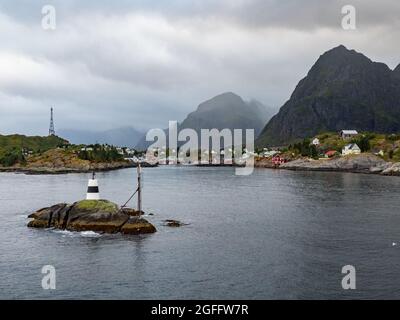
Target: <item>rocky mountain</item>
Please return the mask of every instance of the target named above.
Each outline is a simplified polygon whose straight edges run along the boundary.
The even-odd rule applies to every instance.
[[[221,130],[226,128],[231,129],[255,129],[255,136],[257,136],[267,121],[271,118],[273,111],[256,100],[252,100],[248,102],[244,101],[241,97],[231,92],[227,92],[217,96],[200,104],[195,111],[191,112],[179,125],[179,130],[186,128],[190,128],[195,130],[200,134],[200,129],[211,129],[215,128]],[[145,150],[152,143],[146,142],[144,135],[136,147],[139,149]]]
[[[393,72],[396,77],[400,78],[400,63],[394,70]]]
[[[252,109],[257,110],[258,113],[260,118],[264,123],[262,127],[259,131],[258,134],[260,133],[266,123],[277,113],[277,109],[272,107],[266,106],[259,101],[255,99],[251,99],[248,103],[248,104]]]
[[[134,147],[142,136],[144,134],[131,127],[123,127],[104,131],[96,131],[78,130],[64,129],[58,130],[58,134],[74,144],[85,144],[106,143],[112,145],[119,146]]]
[[[267,115],[267,110],[262,104],[254,100],[248,103],[247,103],[239,96],[233,93],[229,92],[217,96],[200,104],[196,110],[188,115],[186,119],[181,123],[180,128],[192,128],[200,133],[200,129],[210,129],[215,128],[221,130],[225,128],[234,129],[244,129],[248,128],[256,130],[256,136],[261,130],[265,123]]]
[[[323,54],[311,69],[306,77],[300,81],[289,100],[283,105],[278,114],[273,117],[265,127],[256,142],[258,146],[284,145],[306,137],[311,137],[323,131],[338,131],[344,129],[355,129],[361,131],[371,131],[383,133],[400,132],[400,66],[393,71],[385,64],[374,62],[362,54],[343,46],[339,46]]]

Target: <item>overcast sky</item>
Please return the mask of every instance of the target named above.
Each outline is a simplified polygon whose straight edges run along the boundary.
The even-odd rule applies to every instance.
[[[201,102],[223,92],[232,91],[247,99],[254,98],[267,105],[279,108],[289,97],[296,85],[322,53],[340,44],[363,53],[373,60],[387,63],[393,69],[400,61],[400,0],[302,0],[177,0],[142,1],[69,0],[52,1],[18,0],[0,1],[0,133],[48,134],[49,106],[55,106],[56,128],[69,128],[98,130],[126,126],[144,129],[168,126],[168,120],[181,120]],[[341,9],[344,4],[353,4],[357,10],[357,30],[346,30],[341,27],[342,14]],[[55,31],[42,29],[42,7],[48,3],[56,8],[56,27]]]

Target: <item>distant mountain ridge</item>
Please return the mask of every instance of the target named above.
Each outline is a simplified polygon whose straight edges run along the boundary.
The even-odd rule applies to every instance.
[[[247,128],[256,130],[256,136],[265,124],[267,111],[265,106],[253,99],[250,103],[245,102],[241,97],[231,92],[227,92],[216,96],[200,104],[197,109],[189,114],[180,126],[181,129],[190,128],[199,131],[202,129],[211,129],[215,128],[221,130],[225,128],[234,129],[243,129]]]
[[[111,145],[125,147],[134,147],[137,143],[143,134],[143,133],[131,127],[123,127],[102,131],[75,130],[73,129],[62,129],[58,130],[58,134],[74,144],[93,144],[97,143],[104,144],[106,143]]]
[[[313,66],[306,77],[300,81],[290,98],[282,107],[278,113],[266,125],[256,142],[257,146],[275,146],[284,145],[307,137],[311,137],[323,131],[338,131],[344,129],[355,129],[361,131],[371,131],[383,133],[400,132],[400,64],[393,72],[386,64],[374,62],[362,54],[343,46],[339,46],[323,54]]]
[[[178,126],[179,130],[187,128],[194,129],[200,135],[200,129],[216,129],[221,130],[226,128],[231,130],[236,129],[254,129],[256,137],[270,117],[271,118],[273,111],[254,99],[247,103],[239,96],[231,92],[227,92],[216,96],[200,104],[195,111],[191,112]],[[153,142],[147,142],[144,135],[137,146],[138,149],[145,150]]]

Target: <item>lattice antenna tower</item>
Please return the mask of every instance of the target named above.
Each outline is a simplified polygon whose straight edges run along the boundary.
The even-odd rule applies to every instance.
[[[51,107],[51,114],[50,121],[49,132],[49,136],[54,136],[55,134],[54,122],[53,111],[53,107]]]

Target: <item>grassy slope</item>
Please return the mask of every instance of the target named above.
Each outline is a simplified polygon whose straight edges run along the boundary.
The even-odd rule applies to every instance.
[[[370,140],[369,140],[371,148],[370,152],[377,153],[382,150],[384,154],[383,158],[388,161],[400,161],[400,136],[396,135],[391,135],[370,133],[363,133],[354,138],[356,140],[362,136],[363,134],[372,136]],[[342,148],[347,144],[351,142],[354,139],[347,140],[343,140],[338,134],[333,132],[330,132],[317,135],[320,141],[322,147],[326,150],[336,150],[340,152]]]
[[[56,148],[58,146],[68,144],[68,141],[65,140],[56,136],[41,137],[37,136],[30,137],[22,135],[0,135],[0,166],[2,162],[6,167],[8,162],[14,163],[14,160],[5,160],[5,159],[16,158],[23,159],[22,152],[23,149],[31,152],[34,154],[45,152],[48,150]],[[3,163],[3,159],[6,162]]]
[[[27,159],[27,164],[31,167],[46,167],[50,168],[54,167],[55,168],[59,167],[72,168],[83,168],[90,165],[90,161],[86,160],[79,159],[77,155],[73,149],[66,149],[68,150],[60,149],[51,149],[43,153],[32,156]]]
[[[78,202],[77,202],[75,206],[77,210],[88,211],[98,211],[105,212],[114,213],[118,212],[119,208],[117,204],[111,202],[106,200],[83,200]]]
[[[0,148],[26,148],[35,152],[40,151],[45,151],[56,147],[63,144],[68,144],[68,141],[65,140],[56,136],[49,136],[45,137],[35,136],[30,137],[30,136],[19,135],[15,134],[16,135],[0,135]]]
[[[78,154],[81,148],[80,146],[70,145],[69,142],[56,136],[41,137],[37,136],[31,136],[17,135],[0,135],[0,166],[10,167],[14,165],[18,167],[23,167],[27,166],[31,167],[50,168],[70,168],[88,170],[91,163],[109,163],[117,161],[123,161],[123,157],[115,154],[116,150],[110,151],[101,150],[97,152],[92,152],[94,159],[88,160],[82,159]],[[10,155],[19,155],[17,160],[12,160],[3,162],[3,159],[12,158]],[[22,149],[32,152],[27,156],[22,156]],[[67,148],[57,148],[66,144]]]

